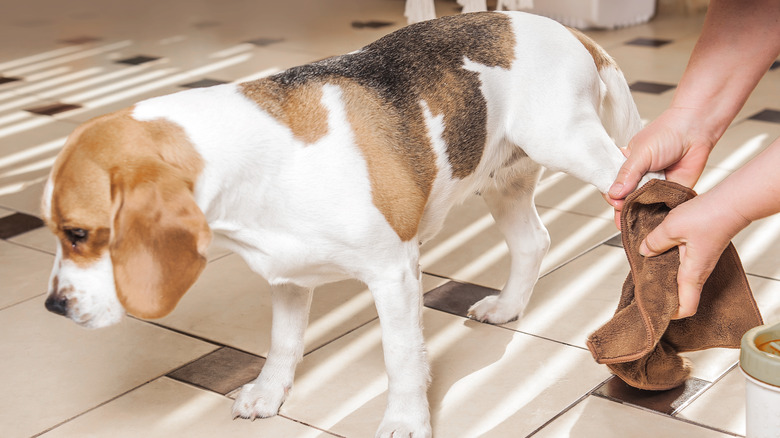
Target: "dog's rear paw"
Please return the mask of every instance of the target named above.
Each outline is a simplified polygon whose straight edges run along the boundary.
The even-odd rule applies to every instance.
[[[271,389],[266,385],[259,385],[254,383],[250,383],[243,386],[242,390],[236,398],[232,408],[232,414],[234,419],[239,417],[253,420],[257,418],[265,418],[275,416],[279,410],[286,397],[287,391],[284,387],[280,386],[276,389]]]
[[[521,312],[506,305],[500,302],[498,295],[492,295],[484,298],[471,306],[468,312],[468,317],[479,321],[494,324],[503,324],[519,318]]]

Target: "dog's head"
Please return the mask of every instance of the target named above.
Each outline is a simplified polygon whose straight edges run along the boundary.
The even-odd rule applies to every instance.
[[[194,182],[202,167],[202,161],[179,126],[163,120],[141,122],[134,119],[128,110],[92,120],[76,129],[56,160],[44,191],[42,213],[49,228],[58,238],[56,257],[50,279],[46,308],[71,319],[83,326],[93,328],[108,326],[120,321],[125,312],[144,318],[157,318],[169,314],[206,265],[205,251],[212,237],[204,216],[195,202],[193,195]]]

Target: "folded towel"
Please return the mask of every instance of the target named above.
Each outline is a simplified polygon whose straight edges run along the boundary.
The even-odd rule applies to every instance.
[[[678,308],[677,275],[679,264],[679,251],[676,247],[656,257],[644,257],[639,254],[639,246],[648,233],[658,226],[671,209],[697,195],[693,190],[669,181],[652,180],[626,198],[621,218],[622,239],[631,269],[623,286],[621,298],[615,316],[589,337],[587,344],[597,362],[605,364],[619,377],[633,387],[650,390],[665,390],[680,386],[689,376],[691,368],[687,360],[677,353],[717,347],[738,348],[743,334],[751,328],[762,324],[762,320],[734,245],[729,243],[703,288],[697,313],[693,316],[679,320],[671,320]]]

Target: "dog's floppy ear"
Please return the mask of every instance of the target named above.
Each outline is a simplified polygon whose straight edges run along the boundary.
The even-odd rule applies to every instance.
[[[178,169],[162,162],[149,160],[119,169],[113,169],[111,180],[112,210],[112,225],[110,249],[118,297],[128,313],[141,318],[160,318],[171,312],[185,292],[190,288],[206,265],[205,251],[212,237],[203,213],[193,199],[192,182],[182,177]]]

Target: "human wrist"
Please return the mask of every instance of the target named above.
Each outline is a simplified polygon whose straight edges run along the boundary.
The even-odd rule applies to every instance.
[[[749,217],[749,212],[745,211],[741,197],[733,192],[732,187],[725,186],[721,184],[710,191],[700,195],[696,198],[701,204],[699,210],[708,216],[707,226],[713,233],[722,235],[717,236],[725,241],[729,241],[754,220]]]
[[[712,150],[733,119],[730,113],[724,114],[716,109],[718,104],[702,99],[694,99],[676,95],[670,107],[666,112],[670,113],[670,117],[676,117],[684,128],[685,137],[683,141],[689,144],[698,144]]]

